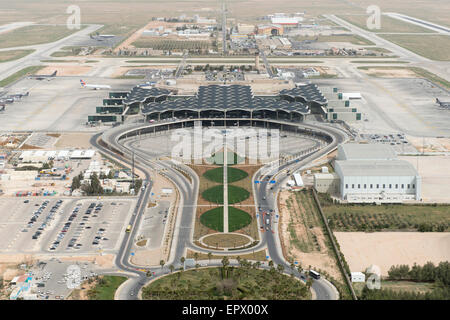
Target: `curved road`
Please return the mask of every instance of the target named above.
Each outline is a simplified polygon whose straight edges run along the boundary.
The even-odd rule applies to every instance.
[[[180,193],[180,203],[169,261],[165,265],[173,264],[176,268],[181,266],[180,259],[184,255],[187,248],[198,250],[192,243],[192,239],[199,180],[193,170],[186,166],[182,166],[183,170],[187,171],[192,179],[192,183],[182,173],[173,168],[173,163],[169,161],[151,161],[146,153],[141,150],[133,150],[126,142],[122,144],[118,142],[119,137],[135,128],[144,126],[124,126],[118,129],[111,130],[113,134],[106,135],[105,139],[109,146],[121,151],[128,156],[134,152],[135,156],[135,167],[145,173],[145,180],[150,182],[150,170],[159,170],[176,185]],[[324,148],[306,154],[295,160],[269,171],[265,175],[279,175],[278,182],[269,190],[266,184],[260,184],[254,189],[255,199],[255,204],[262,208],[271,209],[277,212],[276,203],[277,194],[284,182],[289,176],[284,172],[288,169],[292,171],[296,170],[310,162],[330,152],[348,138],[343,131],[331,126],[302,124],[300,126],[321,131],[332,137],[333,141]],[[118,299],[137,299],[137,294],[148,280],[144,269],[138,269],[129,262],[130,251],[132,247],[132,241],[137,231],[135,227],[139,224],[150,194],[151,184],[142,192],[140,192],[137,206],[129,224],[133,226],[131,233],[125,235],[116,260],[117,267],[134,275],[122,285],[118,294]],[[257,248],[267,247],[270,258],[276,265],[281,264],[288,270],[291,266],[285,261],[282,254],[277,231],[260,233],[261,240],[257,247],[233,252],[233,254],[241,254],[251,252]],[[316,294],[317,299],[338,299],[337,289],[324,279],[313,281],[312,287]],[[131,161],[120,156],[99,144],[98,140],[101,134],[98,134],[91,139],[91,144],[104,153],[119,160],[131,165]],[[153,273],[152,279],[170,272],[169,267],[145,269]],[[220,262],[211,262],[207,264],[213,266],[220,265]],[[300,278],[302,276],[295,270],[294,275]],[[159,122],[145,127],[160,125]],[[258,171],[254,177],[262,173]]]

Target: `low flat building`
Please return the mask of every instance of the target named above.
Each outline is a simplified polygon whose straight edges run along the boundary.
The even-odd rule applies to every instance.
[[[314,187],[317,192],[322,193],[328,193],[334,195],[338,194],[339,192],[339,176],[335,173],[316,173],[318,174],[314,174]]]
[[[351,282],[354,283],[364,283],[365,281],[365,274],[361,272],[351,272]]]

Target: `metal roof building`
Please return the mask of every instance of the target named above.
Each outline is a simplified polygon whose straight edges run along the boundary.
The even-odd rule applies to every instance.
[[[181,97],[172,96],[168,99],[160,102],[152,102],[144,104],[141,109],[141,113],[151,119],[162,119],[172,117],[215,118],[213,117],[234,118],[264,118],[266,117],[295,120],[303,120],[304,116],[310,113],[309,106],[303,102],[299,101],[292,101],[285,99],[283,95],[275,96],[254,96],[250,86],[240,85],[209,85],[207,86],[200,86],[195,96]]]
[[[334,169],[339,178],[340,190],[340,198],[349,202],[367,202],[371,203],[376,202],[398,203],[408,200],[420,200],[421,196],[421,178],[413,165],[406,161],[397,159],[395,152],[389,145],[369,144],[357,144],[353,143],[344,145],[339,147],[337,159],[334,163]]]
[[[393,148],[388,145],[380,144],[367,144],[347,143],[338,147],[338,155],[337,160],[377,160],[384,159],[382,160],[393,159],[397,159],[397,156]]]

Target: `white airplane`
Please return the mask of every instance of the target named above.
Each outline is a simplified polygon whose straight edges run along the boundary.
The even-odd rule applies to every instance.
[[[80,79],[80,83],[83,88],[90,88],[94,90],[107,89],[111,89],[111,86],[107,85],[88,84],[86,84],[86,82]]]

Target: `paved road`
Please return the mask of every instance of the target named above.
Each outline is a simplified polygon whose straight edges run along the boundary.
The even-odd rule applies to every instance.
[[[180,192],[180,210],[175,231],[170,258],[166,265],[172,264],[176,267],[180,266],[180,258],[185,255],[186,248],[192,247],[193,227],[198,190],[198,178],[190,168],[183,167],[192,177],[192,182],[188,181],[186,177],[178,171],[172,168],[172,164],[167,161],[160,161],[156,164],[151,161],[144,151],[135,149],[136,161],[144,166],[157,167],[170,179],[176,184]],[[119,295],[119,299],[137,299],[136,294],[147,280],[144,272],[135,270],[124,258],[129,256],[130,243],[126,238],[120,252],[121,257],[118,261],[118,265],[122,270],[134,271],[134,276],[122,286]],[[301,124],[312,129],[321,129],[334,137],[333,142],[323,149],[304,156],[297,162],[290,162],[280,167],[277,171],[289,168],[295,169],[332,150],[345,140],[345,135],[338,129],[325,125],[320,126]],[[267,246],[271,258],[275,264],[281,264],[288,268],[290,267],[284,260],[280,250],[279,239],[277,233],[266,232],[258,247]],[[318,299],[337,299],[335,288],[328,282],[323,279],[313,283],[313,288]],[[133,126],[124,126],[116,130],[111,134],[103,135],[107,142],[116,148],[130,154],[131,150],[126,142],[122,145],[117,142],[118,137],[127,131],[132,130]],[[268,200],[268,206],[274,207],[275,200],[264,187],[256,191],[257,202],[261,203],[263,196]],[[156,277],[169,272],[167,268],[150,268]],[[236,254],[246,253],[257,249],[254,248],[233,253]],[[276,185],[277,191],[287,176]],[[140,219],[142,213],[138,211],[136,219]],[[98,148],[103,148],[94,142],[93,144]],[[108,151],[111,156],[117,157],[116,155]],[[133,237],[133,232],[128,236]],[[296,274],[299,278],[301,274]],[[141,169],[140,165],[136,166]]]

